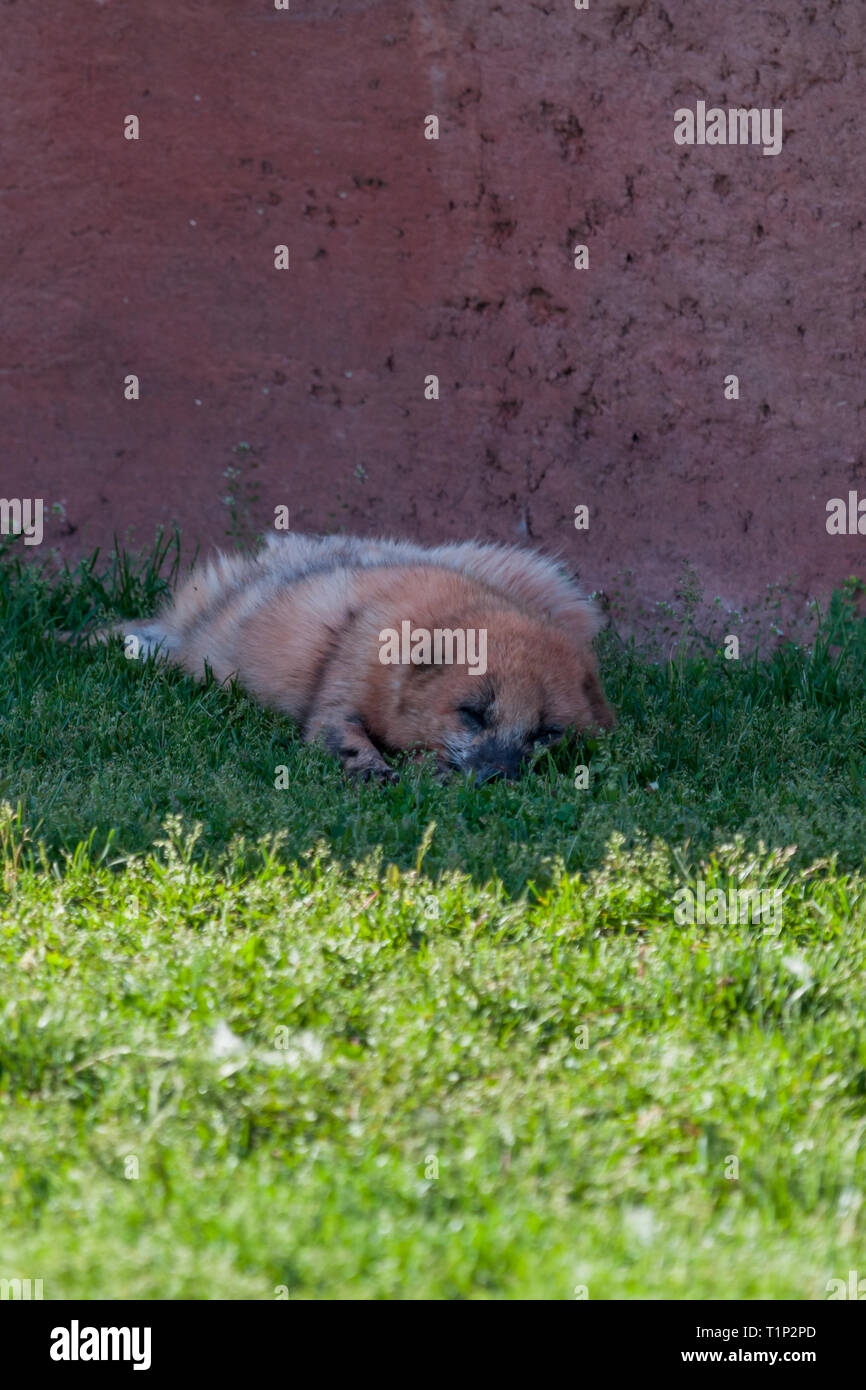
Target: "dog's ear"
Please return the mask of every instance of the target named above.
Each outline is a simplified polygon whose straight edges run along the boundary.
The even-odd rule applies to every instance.
[[[610,619],[597,600],[586,598],[579,598],[571,605],[565,618],[567,624],[574,638],[582,645],[588,645],[598,633],[609,625]]]
[[[567,633],[577,648],[582,649],[590,646],[597,634],[609,625],[610,619],[598,601],[570,593],[565,601],[545,606],[543,610],[547,619]]]

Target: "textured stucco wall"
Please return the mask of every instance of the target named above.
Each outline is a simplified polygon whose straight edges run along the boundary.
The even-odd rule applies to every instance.
[[[826,499],[866,485],[863,450],[866,145],[863,0],[635,4],[459,0],[406,4],[292,0],[288,14],[268,0],[7,0],[1,5],[3,169],[2,495],[63,500],[68,520],[46,533],[68,553],[132,527],[139,542],[176,517],[190,540],[222,541],[228,520],[224,471],[243,455],[253,521],[266,525],[276,503],[289,505],[293,527],[362,529],[435,539],[477,534],[559,547],[593,586],[614,586],[625,568],[652,597],[665,596],[689,560],[709,593],[737,602],[795,574],[797,594],[819,593],[862,566],[866,538],[827,535]],[[752,147],[677,147],[673,112],[701,98],[713,105],[783,108],[784,145],[775,159]],[[576,533],[571,519],[576,503],[590,506],[589,532]],[[140,375],[141,400],[123,400],[123,377]],[[122,139],[125,114],[140,116],[140,141]],[[589,245],[590,270],[573,269],[574,243]],[[740,376],[741,400],[723,399],[725,374]],[[290,246],[290,271],[273,269],[275,244]],[[439,142],[423,139],[425,115],[440,118]],[[440,400],[423,399],[426,374],[439,375]]]

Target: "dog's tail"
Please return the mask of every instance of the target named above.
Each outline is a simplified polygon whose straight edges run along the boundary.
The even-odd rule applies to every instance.
[[[170,660],[177,646],[177,639],[167,631],[159,620],[126,619],[86,633],[66,632],[54,632],[55,641],[67,644],[74,644],[90,646],[107,643],[118,638],[122,640],[126,656],[133,660],[159,656]]]

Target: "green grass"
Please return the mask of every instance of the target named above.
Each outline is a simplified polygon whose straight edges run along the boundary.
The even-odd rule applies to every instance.
[[[674,663],[660,663],[608,632],[599,644],[606,688],[621,720],[612,736],[549,756],[519,784],[440,784],[414,765],[396,787],[350,786],[323,752],[301,746],[292,727],[244,697],[112,650],[59,646],[47,635],[109,615],[152,610],[173,554],[162,549],[138,564],[123,556],[52,576],[5,553],[0,569],[0,1039],[0,1278],[43,1278],[45,1298],[161,1298],[458,1297],[618,1298],[824,1298],[827,1279],[866,1269],[866,1025],[862,1007],[866,949],[866,626],[856,614],[856,585],[837,595],[810,650],[783,644],[770,659],[731,662],[692,632]],[[780,890],[781,921],[754,925],[676,925],[673,893],[695,883]],[[589,764],[589,789],[574,789],[576,763]],[[274,789],[276,766],[289,767],[290,789]]]

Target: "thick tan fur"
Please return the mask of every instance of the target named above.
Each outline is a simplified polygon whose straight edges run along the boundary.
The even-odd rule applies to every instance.
[[[441,767],[471,769],[480,780],[495,774],[516,775],[537,746],[557,741],[570,728],[610,727],[614,719],[600,687],[591,641],[600,623],[593,606],[551,559],[522,549],[470,542],[427,549],[407,542],[293,535],[272,539],[257,556],[223,556],[196,569],[157,619],[119,624],[111,631],[201,677],[207,664],[221,682],[235,676],[252,696],[298,721],[307,739],[321,739],[353,776],[392,778],[382,751],[433,750]],[[399,629],[407,620],[414,629],[472,630],[486,633],[486,673],[474,675],[466,664],[382,664],[382,631]]]

